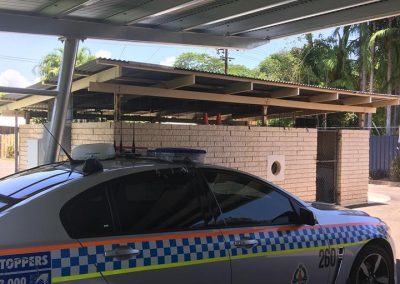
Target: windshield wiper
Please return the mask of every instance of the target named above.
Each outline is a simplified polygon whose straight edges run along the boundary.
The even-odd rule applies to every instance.
[[[3,202],[4,202],[10,205],[14,205],[14,204],[18,203],[19,200],[18,200],[14,198],[10,197],[0,194],[0,201]]]

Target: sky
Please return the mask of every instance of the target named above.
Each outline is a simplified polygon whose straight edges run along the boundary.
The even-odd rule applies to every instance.
[[[55,49],[64,46],[57,37],[23,34],[0,32],[0,86],[25,87],[30,85],[39,81],[39,75],[37,71],[37,67],[44,56]],[[200,48],[183,46],[142,43],[128,43],[122,42],[87,39],[80,44],[80,47],[85,47],[98,57],[134,61],[172,66],[176,58],[183,52],[192,52],[207,53],[211,55],[216,55],[216,48]],[[252,68],[258,65],[264,58],[273,53],[289,49],[295,46],[302,46],[304,42],[303,38],[299,36],[293,36],[284,39],[274,40],[269,43],[254,49],[238,51],[236,50],[230,50],[229,56],[233,58],[232,63],[239,64]],[[324,30],[315,34],[330,34],[331,30]]]
[[[37,71],[37,67],[44,56],[57,48],[62,48],[63,44],[57,37],[12,33],[8,33],[0,32],[0,86],[19,87],[26,87],[40,81],[39,75]],[[207,53],[216,57],[216,48],[195,47],[141,43],[110,41],[88,39],[80,43],[80,47],[88,48],[96,57],[100,57],[123,60],[134,61],[172,66],[179,55],[185,52],[190,52]],[[248,50],[229,50],[229,57],[233,58],[231,62],[235,64],[241,64],[253,69],[264,59],[271,54],[282,51],[288,50],[295,46],[299,47],[304,44],[304,37],[300,36],[293,36],[277,40],[274,40],[260,47]],[[14,125],[14,117],[0,117],[0,125]],[[321,35],[326,36],[332,34],[333,29],[328,29],[315,32],[315,36]],[[25,123],[24,119],[20,119],[19,124]]]

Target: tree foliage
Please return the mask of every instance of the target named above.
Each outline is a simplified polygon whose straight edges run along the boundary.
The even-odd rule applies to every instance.
[[[182,53],[177,59],[174,64],[174,67],[179,68],[193,70],[224,74],[224,62],[220,58],[212,56],[208,54],[204,53],[198,53],[188,52],[186,53]],[[263,75],[256,69],[251,69],[243,65],[235,64],[229,64],[228,74],[233,75],[247,77],[258,78]]]
[[[39,65],[37,66],[38,72],[42,80],[47,80],[52,78],[58,75],[59,71],[62,61],[63,52],[63,48],[57,48],[50,53],[44,56],[41,61]],[[90,61],[94,60],[96,57],[92,54],[90,50],[86,48],[80,48],[78,52],[75,65],[78,66]]]
[[[385,93],[390,89],[390,93],[400,95],[400,17],[338,28],[331,35],[315,37],[312,33],[305,35],[304,46],[296,47],[270,55],[260,62],[257,68],[251,69],[241,65],[229,64],[228,73],[241,76],[316,85],[323,87],[330,87],[354,90],[371,91]],[[206,54],[184,53],[176,60],[175,67],[185,68],[203,71],[220,73],[224,73],[224,63],[218,58]],[[356,114],[338,113],[328,115],[328,126],[339,126],[343,127],[358,126],[358,118]],[[385,126],[385,112],[382,108],[373,115],[373,121],[376,126]],[[399,124],[399,111],[394,111],[393,123]],[[273,122],[279,125],[280,121]]]

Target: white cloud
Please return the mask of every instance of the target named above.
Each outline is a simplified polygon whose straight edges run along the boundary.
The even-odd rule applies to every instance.
[[[96,58],[111,58],[111,54],[112,55],[110,51],[106,50],[102,50],[104,49],[97,51],[95,54]]]
[[[168,57],[164,59],[159,63],[162,65],[169,66],[173,66],[176,60],[176,57],[172,56]]]
[[[32,84],[31,83],[28,79],[27,79],[18,71],[14,69],[8,69],[0,73],[0,86],[15,87],[26,87]]]

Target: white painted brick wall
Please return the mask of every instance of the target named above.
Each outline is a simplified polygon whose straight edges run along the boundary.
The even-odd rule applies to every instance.
[[[306,200],[313,201],[316,195],[316,166],[317,144],[317,131],[313,129],[289,129],[269,127],[226,126],[204,125],[176,125],[154,124],[135,124],[135,143],[137,147],[153,148],[158,147],[187,147],[207,150],[206,163],[215,164],[239,169],[266,179],[267,156],[272,155],[285,155],[285,179],[277,184],[300,197]],[[72,123],[72,147],[77,145],[101,142],[113,143],[115,134],[116,145],[120,144],[120,123],[114,128],[114,124],[109,122],[101,123]],[[122,134],[123,145],[128,147],[132,145],[133,124],[123,123]],[[41,126],[28,125],[20,129],[25,138],[32,135],[41,135]],[[26,151],[21,153],[21,160],[26,159]],[[21,139],[21,146],[26,145],[26,140]],[[26,162],[21,164],[21,170],[26,166]]]
[[[338,203],[344,205],[366,203],[368,200],[369,166],[369,131],[365,130],[342,130],[339,132],[340,138],[338,148],[338,170],[337,174],[338,196]]]

